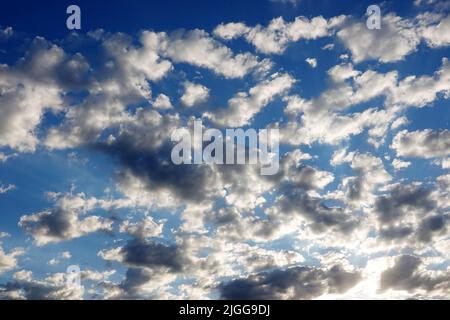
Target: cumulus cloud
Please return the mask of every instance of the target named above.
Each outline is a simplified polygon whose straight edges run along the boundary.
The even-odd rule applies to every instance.
[[[353,23],[340,30],[337,34],[339,38],[350,51],[352,54],[352,59],[357,63],[365,60],[372,59],[380,60],[382,62],[394,62],[402,59],[407,55],[415,50],[420,41],[420,37],[417,33],[413,23],[394,14],[382,15],[382,28],[379,30],[371,30],[362,22]]]
[[[308,58],[305,60],[312,68],[316,68],[317,66],[317,59],[313,58]]]
[[[246,278],[236,279],[222,284],[220,287],[221,298],[225,299],[240,300],[267,300],[280,299],[284,300],[291,299],[310,299],[318,297],[329,292],[337,292],[341,293],[345,292],[356,284],[360,279],[360,274],[356,271],[347,271],[337,264],[329,269],[324,269],[304,267],[296,267],[284,270],[275,270],[271,272],[251,275]]]
[[[446,46],[450,45],[450,14],[444,18],[439,20],[438,23],[429,25],[421,30],[421,35],[425,40],[428,46],[434,48]]]
[[[0,65],[0,107],[2,114],[0,122],[0,146],[5,146],[22,151],[33,151],[36,147],[38,140],[36,134],[36,129],[45,111],[56,111],[61,109],[62,105],[61,94],[67,89],[80,86],[84,81],[85,75],[89,67],[81,55],[69,56],[59,47],[48,42],[44,39],[37,37],[32,43],[30,48],[25,57],[14,66]]]
[[[393,13],[382,15],[381,20],[382,29],[376,30],[371,30],[366,27],[365,22],[352,22],[342,28],[337,34],[338,37],[342,42],[351,52],[353,61],[357,63],[367,60],[377,60],[384,63],[395,62],[402,60],[408,55],[416,51],[420,43],[423,41],[431,48],[446,46],[450,44],[450,39],[448,35],[448,31],[450,26],[450,16],[442,17],[444,15],[425,12],[417,15],[414,19],[402,18]]]
[[[257,113],[271,102],[274,98],[287,92],[291,87],[295,81],[289,74],[273,74],[270,79],[265,80],[250,89],[248,93],[244,92],[240,92],[228,101],[228,108],[220,110],[214,113],[206,113],[205,115],[210,118],[215,122],[224,126],[233,127],[238,127],[248,124]]]
[[[209,97],[209,89],[202,85],[193,83],[188,81],[184,83],[184,92],[180,99],[183,104],[188,107],[192,107],[198,104],[205,102]]]
[[[356,70],[352,64],[344,63],[335,66],[328,70],[328,74],[331,81],[330,87],[318,96],[308,100],[296,95],[284,98],[287,103],[285,112],[290,118],[280,129],[280,133],[283,140],[291,144],[310,144],[317,141],[322,143],[335,144],[352,136],[360,134],[364,129],[369,128],[369,135],[368,142],[377,147],[385,142],[386,134],[391,126],[395,128],[407,123],[406,117],[398,117],[402,109],[409,107],[422,107],[430,104],[438,98],[440,92],[446,98],[450,82],[448,76],[449,62],[444,57],[442,67],[435,72],[434,76],[424,75],[419,77],[409,76],[399,81],[397,71],[380,73],[370,70],[363,72]],[[347,112],[349,108],[371,101],[379,97],[385,97],[384,109],[374,108],[366,108],[360,112]]]
[[[163,226],[163,224],[159,224],[154,221],[151,217],[147,217],[141,221],[134,223],[127,220],[122,223],[119,230],[123,233],[127,233],[136,238],[142,239],[154,237],[161,235]]]
[[[136,240],[129,241],[126,246],[118,249],[113,249],[109,251],[100,252],[101,257],[107,260],[116,260],[130,266],[139,268],[140,267],[144,267],[152,269],[159,268],[166,269],[172,272],[179,272],[184,268],[187,261],[182,252],[181,249],[176,246],[169,246],[155,242],[135,239]]]
[[[157,47],[160,54],[169,58],[176,63],[188,63],[198,67],[210,69],[214,72],[227,78],[241,78],[256,68],[259,64],[258,58],[250,53],[244,53],[234,54],[230,49],[214,39],[206,32],[202,30],[197,29],[189,31],[182,31],[176,32],[170,35],[163,33],[144,32],[144,36],[146,41]]]
[[[439,131],[428,129],[420,131],[414,131],[410,132],[406,130],[400,131],[394,138],[391,146],[396,152],[398,156],[407,157],[425,158],[428,159],[438,157],[445,157],[450,155],[450,133],[447,129]]]
[[[411,162],[403,161],[399,159],[394,159],[392,162],[392,167],[393,165],[394,169],[399,170],[407,168],[411,165]]]
[[[172,105],[169,97],[164,94],[159,94],[156,98],[153,103],[153,105],[155,108],[163,110],[172,108]]]
[[[0,286],[0,298],[29,299],[83,298],[122,299],[212,298],[219,294],[222,299],[299,299],[357,297],[362,287],[378,288],[382,297],[390,297],[391,291],[399,291],[402,298],[429,292],[438,295],[448,292],[448,271],[432,271],[448,264],[449,241],[447,237],[450,204],[450,174],[433,174],[449,168],[450,140],[449,130],[435,128],[415,131],[402,130],[415,118],[406,113],[409,108],[422,108],[450,96],[450,66],[444,57],[441,66],[417,75],[395,65],[424,43],[424,51],[448,45],[448,17],[436,12],[419,14],[414,18],[402,18],[393,14],[383,15],[382,30],[367,30],[365,24],[341,15],[330,19],[297,17],[291,22],[278,17],[265,25],[250,26],[241,22],[221,23],[211,34],[199,29],[170,32],[142,31],[138,37],[98,30],[77,37],[66,51],[67,40],[53,44],[39,37],[25,46],[27,52],[14,64],[0,66],[0,148],[0,163],[9,168],[16,163],[6,160],[21,153],[38,150],[41,139],[50,154],[56,149],[74,149],[60,152],[94,154],[92,171],[107,161],[115,178],[106,198],[89,197],[82,193],[48,193],[53,206],[21,216],[18,226],[40,246],[58,242],[58,251],[45,260],[54,270],[73,257],[60,242],[86,237],[98,240],[103,232],[115,237],[102,242],[98,254],[109,268],[119,265],[121,274],[111,280],[114,270],[82,270],[82,281],[96,283],[88,289],[67,287],[61,272],[38,279],[25,269],[17,272]],[[171,160],[171,133],[182,126],[189,129],[198,115],[195,106],[201,106],[206,125],[236,127],[251,125],[280,128],[283,150],[277,175],[261,177],[258,165],[175,165]],[[243,38],[261,54],[283,54],[292,42],[330,37],[335,34],[349,52],[332,52],[340,47],[326,39],[323,55],[336,54],[340,62],[324,72],[324,87],[310,92],[302,75],[290,70],[283,57],[259,58],[255,53],[236,51],[232,39]],[[0,244],[0,274],[19,270],[23,250]],[[410,181],[416,158],[428,159],[433,168],[427,181]],[[371,274],[375,256],[394,263],[377,267],[377,278]],[[317,68],[317,51],[302,57],[313,68]],[[206,88],[220,80],[224,93]],[[354,64],[374,59],[389,65]],[[93,48],[84,56],[67,52],[84,51],[87,44]],[[283,106],[266,117],[265,110],[279,105]],[[348,261],[363,265],[367,259],[368,267],[357,268]],[[0,194],[13,187],[0,185]],[[391,150],[384,144],[392,138]],[[421,180],[425,173],[419,172],[416,179]],[[10,30],[0,30],[0,38]]]
[[[24,250],[21,248],[17,248],[13,250],[12,250],[8,253],[7,254],[1,246],[0,247],[0,275],[7,271],[9,271],[17,267],[18,265],[18,261],[17,257],[24,254]]]
[[[84,285],[73,284],[69,281],[66,273],[53,273],[42,279],[37,279],[33,277],[32,271],[26,270],[22,270],[15,273],[9,282],[0,285],[0,299],[31,300],[82,300],[87,292]],[[110,271],[100,272],[88,269],[81,272],[81,281],[106,281],[109,276],[115,272],[108,272]]]
[[[449,218],[445,211],[446,204],[442,204],[439,199],[446,199],[445,195],[440,193],[439,188],[427,188],[423,186],[411,185],[397,185],[391,190],[389,194],[380,196],[376,201],[374,208],[376,215],[377,213],[380,236],[383,240],[390,241],[394,240],[398,242],[402,240],[416,241],[420,243],[428,243],[436,237],[444,235],[446,231]]]
[[[88,211],[93,209],[93,206],[85,201],[84,195],[73,196],[69,195],[65,195],[57,197],[55,207],[47,210],[29,215],[25,215],[20,218],[19,225],[25,232],[33,237],[37,245],[41,246],[50,243],[55,243],[76,238],[98,231],[110,231],[112,227],[113,221],[109,219],[94,215],[83,217]]]
[[[48,263],[49,265],[54,266],[60,264],[61,260],[66,259],[70,259],[72,257],[70,252],[69,251],[65,251],[61,253],[56,257],[49,260]]]
[[[450,278],[448,272],[430,271],[423,269],[423,261],[419,257],[410,255],[403,255],[396,258],[395,263],[392,267],[385,270],[381,275],[380,286],[380,290],[384,291],[388,289],[399,290],[404,290],[413,292],[417,290],[421,290],[427,293],[435,291],[440,291],[447,295],[448,291]]]
[[[227,40],[243,37],[250,43],[255,46],[258,51],[267,54],[280,54],[284,52],[289,43],[301,40],[311,40],[331,35],[335,29],[339,26],[346,20],[346,16],[338,16],[327,20],[321,16],[310,19],[301,16],[295,18],[294,22],[287,22],[281,17],[273,19],[266,28],[260,24],[253,27],[249,27],[242,23],[231,23],[218,25],[214,31],[215,35]]]

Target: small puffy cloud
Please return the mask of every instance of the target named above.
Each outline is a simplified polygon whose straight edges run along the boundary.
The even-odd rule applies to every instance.
[[[172,105],[169,97],[163,94],[159,94],[155,100],[153,102],[153,107],[163,110],[170,109],[172,108]]]
[[[248,93],[244,92],[240,92],[228,101],[228,108],[220,110],[214,113],[207,113],[205,115],[210,117],[215,122],[224,126],[237,127],[248,124],[255,115],[264,107],[268,104],[276,97],[282,95],[288,91],[294,83],[296,81],[288,74],[273,74],[271,78],[263,81],[250,89]]]
[[[10,234],[6,232],[0,232],[0,238],[3,238],[10,237]]]
[[[53,258],[50,260],[48,262],[49,265],[54,266],[60,264],[61,260],[66,259],[70,259],[72,256],[70,252],[68,251],[64,251],[58,255],[58,257]]]
[[[197,84],[187,81],[184,84],[184,92],[182,96],[181,97],[181,102],[187,107],[192,107],[198,104],[200,104],[206,101],[209,97],[209,89],[204,86],[200,84]]]
[[[0,275],[5,272],[13,269],[17,267],[18,263],[17,257],[23,254],[24,252],[25,251],[21,248],[17,248],[13,250],[8,253],[4,251],[2,247],[0,245]]]
[[[449,158],[442,160],[442,161],[441,165],[443,169],[450,169],[450,158]]]
[[[407,168],[411,165],[411,162],[403,161],[399,159],[394,159],[392,163],[392,167],[393,165],[394,169],[399,170]]]
[[[313,58],[308,58],[305,60],[312,68],[316,68],[317,66],[317,59]]]
[[[132,236],[136,238],[143,239],[160,236],[163,228],[163,224],[159,224],[155,222],[151,217],[147,217],[139,222],[134,223],[127,220],[123,222],[120,226],[119,230],[123,233],[127,233]]]
[[[0,40],[5,40],[13,36],[14,32],[15,31],[11,28],[13,27],[7,27],[3,29],[0,28]]]
[[[427,158],[425,159],[447,157],[450,153],[450,132],[447,130],[438,131],[429,129],[410,132],[406,130],[401,131],[394,137],[391,148],[395,150],[398,156],[406,157]]]
[[[16,153],[12,154],[8,154],[8,155],[2,152],[0,152],[0,163],[3,163],[9,160],[9,159],[14,157],[18,155]]]
[[[238,22],[240,23],[230,22],[232,23],[222,24],[218,25],[214,30],[214,35],[225,40],[232,40],[241,36],[246,33],[250,31],[250,28],[248,27],[243,23]]]
[[[16,186],[11,184],[7,185],[4,185],[0,184],[0,194],[3,194],[15,189],[16,187]]]

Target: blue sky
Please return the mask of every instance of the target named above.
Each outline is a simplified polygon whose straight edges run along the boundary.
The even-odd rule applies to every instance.
[[[199,1],[131,1],[77,1],[81,11],[81,30],[70,31],[66,27],[68,1],[50,1],[44,5],[31,1],[11,1],[4,4],[0,16],[0,299],[167,299],[256,298],[267,299],[448,298],[450,285],[448,232],[450,193],[450,112],[448,99],[450,95],[450,4],[446,1],[388,1],[381,3],[381,29],[369,30],[366,26],[366,10],[372,1]],[[206,128],[280,128],[280,173],[265,178],[254,165],[174,165],[170,163],[171,133],[179,127],[191,127],[193,119],[202,119]],[[65,283],[67,266],[78,265],[81,270],[81,286],[72,287]]]

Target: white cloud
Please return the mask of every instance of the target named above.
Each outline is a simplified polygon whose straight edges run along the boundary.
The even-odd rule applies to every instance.
[[[450,45],[450,14],[442,20],[437,24],[431,25],[425,27],[421,30],[421,34],[429,47],[434,48]]]
[[[163,94],[159,94],[155,100],[154,99],[153,105],[155,108],[163,110],[170,109],[173,107],[172,105],[169,97]]]
[[[392,167],[393,165],[394,169],[399,170],[407,168],[411,165],[411,162],[403,161],[399,159],[394,159],[392,163]]]
[[[206,113],[205,116],[211,117],[213,121],[224,126],[237,127],[248,124],[251,120],[259,111],[273,100],[277,96],[282,95],[288,91],[294,83],[295,81],[289,74],[273,74],[270,79],[265,80],[250,89],[248,93],[240,92],[228,101],[228,108],[219,111],[214,113]]]
[[[407,157],[425,158],[427,159],[439,157],[445,157],[450,155],[450,132],[446,130],[437,131],[429,129],[424,129],[426,130],[409,132],[406,130],[401,131],[394,137],[391,148],[395,150],[398,156]]]
[[[353,22],[341,29],[336,35],[350,51],[354,62],[359,63],[366,60],[377,60],[384,63],[395,62],[402,60],[408,55],[417,50],[419,44],[423,41],[431,48],[446,46],[450,45],[450,15],[443,17],[443,15],[429,12],[424,12],[419,14],[413,19],[402,18],[393,13],[382,15],[381,29],[377,30],[371,30],[367,28],[364,22]]]
[[[236,23],[220,24],[214,31],[215,35],[226,40],[234,39],[240,37],[244,37],[247,41],[255,46],[258,51],[267,54],[279,54],[283,53],[290,42],[295,42],[302,39],[306,40],[310,40],[331,35],[335,29],[345,21],[346,17],[342,16],[335,17],[327,20],[321,16],[310,19],[303,17],[296,17],[293,22],[287,22],[281,17],[273,19],[266,28],[260,25],[253,27],[249,27],[241,23]]]
[[[168,57],[177,63],[188,63],[195,66],[209,69],[218,74],[228,78],[241,78],[256,68],[259,64],[257,57],[249,53],[240,53],[235,55],[230,49],[214,39],[207,33],[202,30],[197,29],[185,32],[179,32],[174,34],[169,37],[164,33],[157,34],[147,31],[143,33],[144,40],[158,48],[158,52],[164,56]]]
[[[0,185],[0,194],[7,193],[7,192],[15,189],[16,187],[16,186],[11,184],[6,186],[1,184]]]
[[[181,97],[181,101],[184,105],[188,107],[192,107],[198,104],[200,104],[206,101],[209,97],[209,89],[202,85],[193,83],[188,81],[187,80],[184,84],[184,92],[182,96]]]
[[[347,48],[351,51],[353,60],[357,63],[370,59],[375,59],[384,62],[393,62],[401,60],[407,55],[415,50],[420,41],[420,37],[417,32],[412,22],[406,19],[399,17],[394,14],[387,14],[382,16],[382,26],[380,30],[372,30],[368,29],[364,22],[358,22],[352,23],[340,30],[337,35]]]
[[[0,146],[5,146],[22,151],[34,151],[38,142],[35,131],[41,120],[43,113],[47,110],[57,110],[61,108],[62,102],[60,95],[62,90],[61,85],[58,81],[58,73],[62,72],[64,68],[71,68],[74,74],[83,72],[83,62],[78,57],[69,58],[60,47],[51,44],[41,38],[36,38],[32,43],[30,50],[24,59],[15,67],[10,67],[6,65],[0,65],[0,110],[2,114],[0,121]]]
[[[442,163],[441,165],[443,169],[450,169],[450,158],[448,158],[443,160],[442,159]]]
[[[163,225],[162,223],[158,224],[151,217],[147,217],[142,220],[136,223],[131,222],[127,220],[123,222],[120,226],[119,230],[123,233],[127,233],[134,237],[142,239],[150,238],[159,236],[162,233]]]
[[[317,59],[313,58],[308,58],[305,60],[312,68],[316,68],[317,66]]]
[[[17,257],[23,254],[24,250],[20,248],[17,248],[8,253],[5,252],[1,246],[0,247],[0,275],[7,271],[9,271],[17,267],[18,262]]]

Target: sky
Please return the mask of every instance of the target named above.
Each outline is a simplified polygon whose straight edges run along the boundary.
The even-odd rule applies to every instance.
[[[395,1],[320,1],[298,0],[218,1],[52,1],[40,2],[16,0],[3,3],[0,13],[0,299],[450,299],[450,128],[450,2],[437,0]],[[175,164],[171,161],[172,133],[179,128],[191,129],[195,120],[202,120],[204,128],[279,129],[279,171],[273,175],[261,175],[259,164]],[[81,8],[81,30],[68,30],[66,8],[73,3]],[[380,6],[380,29],[368,29],[366,9],[373,4]],[[74,283],[67,270],[80,270]]]

